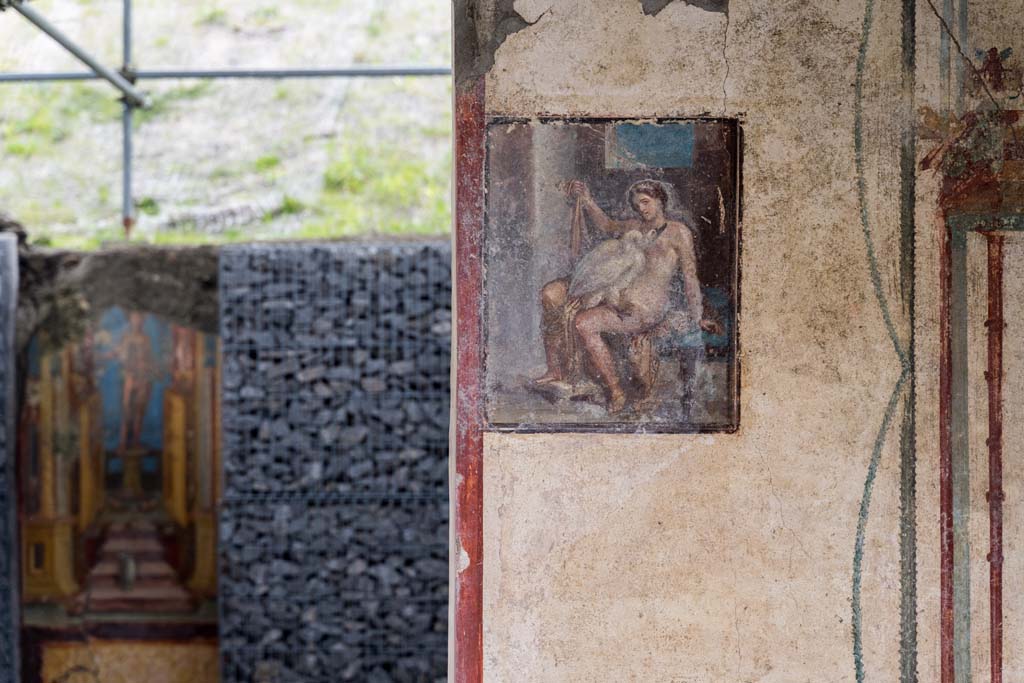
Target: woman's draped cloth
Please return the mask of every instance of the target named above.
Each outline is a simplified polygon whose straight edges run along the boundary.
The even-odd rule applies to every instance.
[[[568,362],[567,375],[566,379],[574,384],[581,378],[583,363],[582,350],[579,345],[575,329],[575,317],[580,309],[580,302],[567,299],[563,312],[562,326],[564,337],[565,356]],[[573,212],[570,235],[570,251],[572,263],[574,270],[581,256],[584,232],[583,199],[581,195],[577,198]]]

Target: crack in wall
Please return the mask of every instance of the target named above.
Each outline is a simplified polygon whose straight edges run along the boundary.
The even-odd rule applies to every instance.
[[[725,66],[725,72],[722,81],[722,111],[723,115],[727,113],[727,84],[730,74],[730,64],[727,53],[728,45],[728,37],[730,26],[730,15],[725,11],[725,23],[723,31],[722,48],[722,56]]]

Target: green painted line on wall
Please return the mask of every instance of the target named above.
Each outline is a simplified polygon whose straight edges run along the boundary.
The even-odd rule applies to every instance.
[[[955,680],[959,683],[971,683],[971,587],[970,566],[971,558],[969,532],[970,510],[969,385],[968,337],[967,260],[967,232],[953,231],[951,242],[952,267],[951,271],[952,291],[950,310],[950,338],[952,362],[951,383],[951,443],[953,511],[953,638]]]
[[[916,94],[916,0],[903,0],[901,14],[902,120],[900,163],[900,289],[903,307],[907,320],[907,359],[910,370],[907,395],[904,402],[900,441],[900,513],[899,521],[900,571],[900,683],[917,683],[917,613],[916,456],[916,355],[915,351],[916,297],[916,159],[917,155]]]
[[[873,488],[881,455],[905,385],[911,376],[909,368],[904,368],[892,392],[876,437],[864,484],[864,488],[859,510],[853,560],[853,570],[851,604],[854,663],[857,683],[862,683],[865,679],[863,658],[861,593],[864,544]]]
[[[863,138],[863,96],[865,68],[874,15],[874,0],[867,0],[856,69],[854,112],[854,136],[855,162],[860,219],[872,288],[893,349],[900,362],[901,372],[886,407],[874,444],[865,479],[859,510],[853,557],[851,600],[853,655],[856,680],[861,683],[865,680],[863,642],[862,585],[865,538],[874,484],[882,452],[905,386],[909,382],[913,386],[912,352],[903,349],[882,284],[880,270],[871,230],[870,214],[868,210]],[[911,580],[909,584],[901,582],[901,671],[908,668],[916,678],[916,596],[913,592],[916,587]],[[907,226],[903,223],[901,231],[901,279],[904,286],[913,279],[912,224],[910,230],[910,253],[906,252]],[[913,466],[910,467],[910,503],[903,495],[906,471],[901,467],[901,533],[909,519],[912,527],[912,513],[916,506],[913,499]],[[912,534],[906,537],[901,534],[901,567],[908,559],[916,565],[916,538]],[[905,418],[901,443],[901,466],[909,456],[913,460],[913,440],[906,438],[908,423]],[[910,648],[906,646],[908,633],[904,614],[909,607],[914,613],[910,620]],[[907,182],[901,183],[902,201],[906,201]],[[913,412],[913,389],[906,403]],[[908,428],[913,429],[912,416]],[[901,211],[901,219],[907,215]]]
[[[873,22],[874,0],[867,0],[864,19],[862,37],[857,62],[855,86],[854,119],[854,133],[855,163],[857,178],[857,192],[860,209],[860,221],[864,238],[871,282],[890,340],[902,366],[907,366],[908,359],[900,341],[882,285],[881,275],[870,227],[870,218],[867,200],[866,176],[864,166],[863,131],[863,92],[865,68],[870,35]]]

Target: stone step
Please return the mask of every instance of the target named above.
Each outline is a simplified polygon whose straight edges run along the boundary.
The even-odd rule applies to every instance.
[[[196,605],[190,594],[179,582],[179,578],[165,558],[165,549],[159,538],[156,525],[144,522],[116,522],[109,527],[104,541],[98,551],[99,561],[89,572],[86,582],[86,589],[76,602],[75,609],[80,612],[87,609],[92,613],[145,612],[161,612],[180,613],[193,611]],[[121,560],[122,555],[130,555],[136,562],[135,578],[130,590],[123,590],[120,584]]]
[[[164,561],[145,560],[136,562],[136,576],[140,578],[160,578],[174,580],[175,576],[174,569]],[[104,559],[89,572],[89,580],[111,577],[116,577],[120,575],[120,561],[112,559]]]
[[[138,536],[152,536],[156,534],[158,530],[156,525],[150,522],[144,521],[134,521],[130,523],[126,522],[115,522],[110,524],[108,528],[108,537],[115,535]]]
[[[170,580],[163,577],[154,578],[150,577],[141,577],[135,579],[133,585],[133,589],[148,588],[157,588],[176,585]],[[113,576],[105,576],[103,577],[90,578],[88,584],[89,590],[94,591],[98,589],[115,588],[120,588],[120,582],[119,577]]]
[[[102,544],[100,551],[104,554],[114,553],[112,554],[125,553],[132,554],[157,552],[163,555],[164,549],[158,538],[151,536],[145,536],[143,537],[118,537],[110,538]]]
[[[100,586],[89,589],[87,596],[83,595],[80,601],[80,608],[84,609],[87,601],[89,612],[192,612],[195,607],[194,601],[186,590],[179,586],[167,583],[156,586],[135,585],[130,591],[123,590],[118,586]]]

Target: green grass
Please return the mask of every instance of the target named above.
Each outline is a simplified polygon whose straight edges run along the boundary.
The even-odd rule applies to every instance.
[[[66,224],[73,223],[77,217],[77,213],[71,208],[65,205],[63,201],[58,198],[54,198],[44,203],[37,199],[29,200],[20,206],[17,213],[17,219],[28,228],[31,235],[34,226],[47,226],[55,224]]]
[[[46,84],[46,90],[23,86],[8,91],[12,97],[4,103],[10,105],[0,126],[0,137],[4,151],[11,156],[26,158],[50,156],[58,151],[59,145],[71,135],[76,128],[84,124],[116,122],[122,107],[109,89],[88,84],[74,83],[70,84]]]
[[[197,26],[226,26],[228,22],[228,16],[226,11],[220,8],[215,7],[211,7],[202,12],[195,22]]]
[[[217,165],[210,173],[210,179],[216,181],[221,180],[225,180],[238,177],[244,174],[245,170],[239,167],[228,165]]]
[[[304,203],[293,197],[285,195],[280,208],[280,213],[283,215],[292,215],[300,213],[306,209]]]
[[[143,214],[153,216],[159,214],[160,210],[158,202],[153,197],[143,197],[135,201],[136,208]]]
[[[151,94],[149,108],[135,110],[134,123],[135,127],[139,127],[170,111],[175,103],[197,99],[209,93],[213,86],[212,80],[202,80],[187,85],[174,87],[164,92]]]
[[[297,198],[285,194],[280,205],[268,211],[264,214],[262,219],[264,223],[268,223],[281,216],[294,215],[300,214],[308,210],[306,204]]]
[[[123,241],[124,237],[123,229],[118,226],[105,226],[86,234],[73,233],[69,234],[43,235],[34,237],[30,236],[30,242],[37,245],[63,249],[89,251],[100,249],[107,243]]]
[[[176,230],[157,233],[149,243],[157,245],[186,245],[217,244],[245,241],[248,237],[241,229],[232,229],[213,235],[190,228],[184,228]]]
[[[0,128],[0,136],[6,153],[18,157],[28,157],[37,156],[49,152],[68,135],[68,122],[58,117],[53,108],[43,102],[28,115],[8,122]]]
[[[374,151],[363,145],[354,144],[342,150],[335,160],[330,163],[324,173],[323,184],[324,190],[331,193],[340,194],[346,193],[357,194],[362,192],[373,173],[382,165],[373,159]]]
[[[366,34],[372,39],[379,39],[387,27],[388,14],[386,7],[378,6],[372,13],[366,27]]]
[[[66,87],[55,107],[62,119],[69,120],[77,118],[83,118],[91,122],[103,122],[116,120],[121,114],[122,106],[117,97],[115,92],[106,86],[100,87],[78,83],[74,83]]]
[[[398,146],[374,145],[361,141],[347,143],[332,151],[332,159],[324,174],[322,191],[316,204],[311,207],[314,217],[302,226],[298,236],[304,238],[320,238],[352,235],[371,232],[399,234],[440,233],[447,231],[450,223],[449,193],[450,152],[431,158],[425,151],[419,157]]]
[[[256,159],[254,163],[254,167],[257,172],[264,173],[280,167],[281,161],[279,157],[275,155],[265,155]]]
[[[14,124],[14,130],[17,133],[30,134],[49,138],[55,142],[64,137],[64,133],[55,124],[53,111],[49,106],[41,106],[27,118],[20,121]]]
[[[281,19],[281,14],[278,8],[274,6],[265,6],[267,7],[258,8],[249,13],[246,18],[247,22],[264,28],[275,27],[279,27],[284,25]]]
[[[5,153],[17,157],[32,157],[39,155],[40,147],[38,142],[27,138],[9,138],[5,140],[4,147]]]

